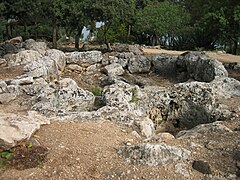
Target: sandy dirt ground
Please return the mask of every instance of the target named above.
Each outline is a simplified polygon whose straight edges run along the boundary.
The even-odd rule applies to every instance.
[[[228,54],[226,54],[218,52],[206,52],[206,54],[212,58],[216,59],[222,62],[240,62],[240,56]],[[142,51],[145,52],[143,53],[148,55],[155,54],[159,54],[163,53],[173,55],[179,55],[187,51],[176,51],[161,49],[157,49],[143,48]]]

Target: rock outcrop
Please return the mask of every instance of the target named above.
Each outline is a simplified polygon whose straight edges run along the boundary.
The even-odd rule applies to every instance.
[[[95,97],[91,92],[83,90],[77,86],[76,82],[71,79],[67,78],[61,80],[56,84],[52,86],[46,86],[48,87],[42,89],[37,98],[39,102],[36,103],[33,107],[33,109],[37,110],[45,114],[53,114],[69,112],[73,111],[77,112],[89,110],[93,109],[95,98]]]
[[[32,135],[35,132],[39,129],[41,125],[48,124],[51,122],[45,117],[43,117],[35,112],[29,112],[28,116],[19,115],[15,114],[7,113],[0,113],[0,140],[1,148],[8,148],[17,145],[17,142],[22,142],[20,141],[28,140]]]
[[[7,62],[7,66],[11,67],[12,66],[25,65],[36,60],[40,58],[42,58],[42,56],[39,52],[32,50],[23,50],[25,51],[21,51],[16,54],[6,54],[4,57],[4,58]]]
[[[150,72],[151,66],[151,59],[150,61],[147,57],[141,56],[135,56],[137,57],[130,58],[128,64],[128,70],[132,73],[146,73]]]
[[[127,161],[133,163],[138,163],[151,166],[165,165],[166,164],[182,160],[186,160],[190,155],[190,151],[180,147],[171,146],[163,143],[162,143],[154,145],[155,144],[141,144],[128,147],[129,146],[121,147],[118,149],[118,153],[122,155],[126,160]]]
[[[65,53],[66,57],[66,60],[67,64],[73,64],[89,66],[94,64],[99,63],[101,62],[103,57],[102,58],[102,53],[99,51],[90,51],[88,52],[79,52]]]

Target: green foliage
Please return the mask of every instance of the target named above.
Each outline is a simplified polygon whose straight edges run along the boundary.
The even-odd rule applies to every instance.
[[[102,88],[98,87],[94,87],[91,91],[95,96],[101,96],[102,92]]]
[[[136,88],[135,88],[131,90],[132,94],[132,96],[130,102],[133,103],[137,103],[138,100],[136,96],[137,90]]]
[[[8,161],[12,158],[13,154],[13,151],[11,150],[5,150],[1,152],[0,155],[0,168],[2,168],[6,166],[6,161]]]
[[[188,14],[181,6],[174,3],[167,1],[163,1],[165,2],[151,3],[150,3],[143,9],[138,10],[136,23],[134,27],[137,32],[142,33],[151,38],[156,38],[152,40],[154,40],[162,36],[173,36],[178,34],[181,30],[181,29],[185,27],[188,22],[189,18]]]
[[[5,167],[6,163],[3,159],[0,158],[0,168],[1,168]]]
[[[5,158],[6,160],[10,160],[13,155],[13,152],[10,150],[7,150],[3,151],[0,153],[2,158]]]
[[[126,26],[123,24],[113,24],[108,30],[106,34],[108,41],[108,42],[112,43],[116,42],[123,43],[127,41],[127,37],[128,33],[126,29]],[[105,43],[104,38],[105,38],[104,35],[104,28],[100,28],[97,33],[97,42],[103,44],[101,43]]]

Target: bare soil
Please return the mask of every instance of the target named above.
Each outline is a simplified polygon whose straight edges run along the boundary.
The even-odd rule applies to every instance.
[[[236,55],[227,54],[216,52],[206,52],[207,55],[212,58],[215,59],[219,60],[221,62],[240,62],[240,56]],[[144,48],[141,50],[145,53],[143,54],[150,55],[161,54],[163,53],[171,55],[179,55],[187,51],[177,51],[161,49],[156,49]]]

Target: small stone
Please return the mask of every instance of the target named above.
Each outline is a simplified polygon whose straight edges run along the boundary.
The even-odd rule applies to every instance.
[[[206,162],[200,160],[198,161],[194,161],[192,165],[193,169],[194,169],[204,174],[211,174],[211,170],[209,164]]]
[[[132,144],[129,142],[126,143],[127,146],[131,146]]]
[[[136,137],[137,139],[141,139],[141,136],[135,131],[134,131],[130,134]]]

